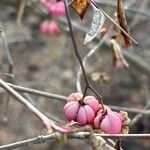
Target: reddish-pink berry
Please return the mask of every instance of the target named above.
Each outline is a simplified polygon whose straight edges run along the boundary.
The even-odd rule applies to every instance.
[[[48,30],[49,21],[46,20],[44,21],[40,24],[40,32],[43,33],[47,33],[49,29]]]
[[[51,21],[50,23],[49,21],[48,30],[49,34],[55,34],[59,32],[60,30],[57,22],[53,21]]]
[[[63,2],[59,2],[58,4],[57,2],[57,9],[59,16],[61,16],[65,15],[65,7]]]
[[[43,22],[40,24],[40,32],[47,34],[55,34],[59,32],[60,30],[57,22],[53,21],[47,21],[47,20]]]
[[[97,99],[95,97],[91,96],[86,96],[84,99],[85,104],[89,105],[94,111],[96,114],[99,108],[99,103]]]
[[[99,111],[99,113],[94,120],[94,124],[95,128],[100,129],[105,133],[110,134],[117,134],[121,133],[122,124],[122,120],[120,114],[116,112],[108,110],[106,113],[107,114],[100,113]]]
[[[68,118],[66,119],[70,121],[72,120],[77,122],[81,125],[92,124],[94,120],[94,118],[99,108],[99,104],[97,99],[92,96],[87,96],[83,99],[82,100],[83,96],[81,93],[77,92],[78,93],[73,93],[69,95],[67,99],[67,103],[65,105],[63,110],[66,118]]]
[[[65,15],[65,10],[64,3],[63,2],[59,2],[59,3],[48,5],[46,6],[49,8],[47,8],[51,15],[57,17],[57,16],[61,16]]]

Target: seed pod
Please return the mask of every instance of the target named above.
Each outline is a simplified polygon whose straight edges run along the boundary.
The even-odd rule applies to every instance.
[[[107,114],[104,115],[103,113],[99,113],[95,119],[94,120],[94,124],[95,128],[100,129],[105,133],[110,134],[117,134],[121,133],[122,123],[121,115],[119,113],[112,111],[107,111]]]
[[[81,93],[73,93],[69,95],[67,99],[67,103],[65,105],[63,110],[66,118],[68,118],[66,119],[70,121],[72,120],[78,122],[80,125],[93,124],[95,116],[99,108],[99,104],[97,99],[95,97],[91,96],[87,96],[83,99],[82,100],[83,96]]]

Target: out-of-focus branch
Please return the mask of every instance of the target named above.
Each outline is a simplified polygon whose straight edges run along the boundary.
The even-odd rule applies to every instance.
[[[82,70],[82,75],[83,73],[84,80],[86,84],[83,95],[83,99],[86,95],[87,89],[89,88],[97,97],[101,104],[103,110],[104,110],[104,106],[102,97],[99,93],[90,83],[87,77],[87,76],[82,60],[81,55],[80,55],[78,47],[74,33],[72,24],[70,14],[68,9],[68,5],[67,0],[64,0],[65,11],[66,13],[66,17],[69,29],[70,35],[72,40],[73,48],[74,46],[74,51],[79,62],[80,66]]]
[[[10,52],[7,40],[6,39],[5,33],[4,32],[3,27],[1,23],[0,21],[0,35],[2,39],[3,43],[2,41],[4,50],[6,53],[7,59],[9,67],[9,68],[8,71],[9,69],[9,74],[12,74],[13,70],[13,62]]]
[[[13,71],[14,67],[12,58],[8,44],[4,31],[2,23],[0,21],[0,31],[1,29],[0,34],[2,41],[3,49],[4,53],[6,56],[7,61],[8,65],[8,75],[9,75],[11,76],[7,76],[7,80],[8,82],[12,82]],[[4,115],[3,120],[6,121],[8,120],[8,115],[7,117],[8,113],[9,104],[10,98],[8,93],[6,101],[6,106],[5,106],[6,108],[4,110]]]
[[[129,8],[124,8],[131,12],[136,14],[140,14],[146,17],[150,18],[150,13],[148,11],[142,10],[137,9],[139,8],[133,7],[127,7]],[[116,7],[116,2],[115,1],[105,0],[97,0],[95,1],[101,5],[111,6],[112,8],[112,6],[115,7]]]
[[[110,29],[102,38],[99,43],[86,54],[83,59],[83,65],[86,66],[87,59],[91,57],[100,47],[108,36],[110,32]],[[77,91],[81,92],[82,91],[81,84],[81,67],[80,67],[77,73],[76,82]]]
[[[17,15],[16,23],[20,25],[21,23],[22,17],[24,13],[25,5],[25,3],[26,5],[25,0],[20,0],[20,4],[19,9]]]
[[[130,7],[128,8],[124,8],[127,9],[129,11],[133,13],[142,15],[146,17],[150,18],[150,13],[149,12],[144,10],[140,10],[136,7]],[[20,1],[21,0],[0,0],[0,4],[7,5],[18,8]],[[96,0],[97,3],[100,3],[100,5],[106,5],[107,6],[116,7],[116,2],[115,1],[105,0]]]
[[[130,66],[130,67],[134,67],[134,68],[142,73],[146,74],[146,75],[150,76],[150,69],[149,64],[146,63],[143,59],[138,56],[133,54],[126,51],[123,51],[123,54],[128,62],[129,62]]]
[[[29,146],[27,145],[31,144],[29,145],[37,144],[41,144],[49,140],[56,139],[60,139],[64,137],[62,136],[66,136],[69,139],[89,139],[91,135],[91,133],[89,132],[81,132],[71,133],[65,134],[65,135],[58,132],[55,132],[49,135],[44,135],[46,136],[41,135],[37,137],[29,139],[22,141],[17,142],[0,146],[0,150],[4,150],[13,149],[21,147]],[[118,138],[123,139],[145,139],[149,140],[150,138],[150,134],[100,134],[94,133],[93,132],[94,136],[106,138],[110,138],[114,139]]]
[[[148,80],[145,80],[143,84],[143,88],[142,86],[144,92],[146,103],[144,109],[145,111],[149,110],[150,112],[150,101],[149,88]],[[132,120],[130,124],[130,126],[132,126],[136,124],[143,116],[143,114],[137,114]]]
[[[7,84],[11,87],[17,91],[22,92],[28,93],[34,95],[45,97],[58,100],[65,102],[66,102],[67,97],[62,95],[56,94],[51,93],[38,90],[37,90],[30,88],[25,87],[16,85],[10,83],[4,82]],[[110,108],[114,110],[119,110],[117,111],[122,110],[132,113],[138,113],[144,115],[150,115],[150,110],[144,110],[146,109],[141,110],[139,109],[131,108],[116,106],[109,105]]]
[[[10,83],[6,83],[14,89],[20,92],[24,92],[34,95],[41,96],[54,99],[64,101],[65,102],[67,98],[67,97],[62,95],[54,94],[51,93],[38,90],[37,90],[30,88],[25,87],[16,85]]]
[[[123,54],[126,59],[130,65],[130,66],[135,68],[137,70],[143,74],[150,76],[150,68],[148,64],[142,59],[138,56],[134,55],[131,53],[127,51],[123,51]],[[79,25],[78,26],[76,22],[72,22],[72,24],[75,30],[81,32],[79,33],[83,32],[81,33],[86,34],[87,31],[88,33],[88,29],[85,27],[83,27]],[[66,25],[66,20],[62,18],[58,20],[60,20],[60,21]],[[99,41],[99,38],[97,37],[96,36],[94,40],[96,41]],[[110,49],[108,48],[107,48],[108,50]]]
[[[54,124],[55,123],[46,116],[42,113],[29,102],[22,96],[12,88],[6,83],[2,80],[0,78],[0,86],[3,88],[13,97],[19,102],[26,106],[29,110],[33,113],[41,120],[42,120],[42,121],[46,128],[50,133],[51,130],[51,126],[52,128]]]

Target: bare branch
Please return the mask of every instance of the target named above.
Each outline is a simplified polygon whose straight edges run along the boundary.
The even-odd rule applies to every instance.
[[[38,90],[37,90],[30,88],[25,87],[16,85],[10,83],[6,83],[14,89],[20,92],[25,92],[30,94],[35,95],[41,96],[54,99],[64,101],[65,102],[67,97],[65,96],[60,95],[56,94],[53,94],[51,93]]]
[[[59,139],[63,138],[63,135],[65,135],[58,132],[54,132],[54,133],[48,135],[42,136],[44,135],[41,135],[37,137],[21,141],[13,143],[0,146],[0,150],[5,150],[12,149],[16,148],[23,147],[30,145],[36,144],[40,144],[52,139]],[[110,138],[114,139],[118,138],[123,139],[145,139],[149,140],[150,138],[150,134],[100,134],[94,133],[94,136],[106,138]],[[64,134],[68,137],[66,138],[73,139],[89,139],[91,135],[91,133],[89,132],[75,132],[77,133],[72,133]]]
[[[8,44],[4,31],[3,26],[0,21],[0,28],[1,32],[0,30],[0,35],[2,39],[3,43],[3,48],[4,50],[3,51],[7,54],[5,54],[7,59],[8,67],[8,73],[9,75],[13,75],[13,67],[14,69],[13,65],[13,61],[12,58]],[[8,120],[8,111],[10,99],[9,94],[8,94],[6,98],[6,105],[4,111],[4,115],[3,120],[6,121]],[[12,82],[12,77],[14,76],[7,76],[7,80],[8,82]]]
[[[0,86],[3,88],[12,96],[19,102],[26,106],[29,110],[33,113],[41,120],[42,120],[43,124],[44,124],[48,131],[51,131],[51,126],[53,126],[54,122],[52,121],[46,116],[42,113],[29,102],[22,96],[13,89],[6,83],[2,80],[0,78]]]
[[[135,43],[138,44],[138,42],[128,33],[116,22],[103,10],[93,1],[91,0],[92,3],[105,15],[113,24],[117,27],[128,37]]]
[[[67,97],[68,96],[58,95],[60,94],[55,94],[51,93],[38,90],[37,90],[30,88],[25,87],[16,85],[10,83],[4,82],[7,84],[11,87],[17,91],[22,92],[28,93],[34,95],[41,96],[54,99],[63,101],[64,102],[66,101]],[[142,110],[134,108],[129,108],[125,107],[115,106],[109,105],[110,108],[114,110],[118,110],[118,111],[122,110],[132,113],[137,113],[143,115],[150,115],[150,110],[146,110],[144,109]],[[148,107],[150,106],[149,104]]]
[[[89,51],[83,59],[83,64],[85,68],[86,64],[86,63],[88,59],[89,58],[96,52],[103,43],[108,36],[108,35],[110,31],[110,29],[107,34],[106,32],[106,36],[105,34],[103,38],[102,36],[102,38],[98,44],[93,48]],[[76,81],[76,85],[77,91],[82,92],[81,83],[81,67],[80,67],[77,73]]]
[[[148,64],[142,59],[138,56],[133,55],[132,53],[127,51],[123,51],[123,54],[126,59],[130,65],[132,68],[132,66],[137,70],[143,74],[144,74],[149,76],[150,74],[150,68]],[[72,24],[76,31],[82,32],[84,34],[89,30],[84,27],[77,25],[74,21],[73,24]],[[66,24],[66,21],[64,19],[60,19],[60,21]],[[95,41],[99,41],[100,40],[96,37],[95,36]]]
[[[129,7],[127,6],[124,8],[133,13],[142,15],[148,18],[150,18],[150,13],[148,11],[144,10],[140,10],[137,8],[133,6],[134,7]],[[96,2],[102,5],[104,5],[116,7],[116,2],[115,1],[101,0],[97,0]]]
[[[92,90],[90,91],[94,91],[93,92],[98,98],[102,106],[103,111],[104,110],[104,106],[103,102],[102,97],[97,91],[90,83],[87,77],[86,72],[84,66],[82,62],[82,59],[80,55],[76,41],[74,34],[73,27],[72,25],[70,16],[67,3],[67,0],[64,0],[65,9],[66,15],[67,20],[70,33],[72,41],[74,48],[75,53],[78,60],[80,64],[82,71],[83,75],[86,85],[83,96],[83,99],[86,94],[86,92],[88,88]]]
[[[13,72],[13,62],[10,52],[7,40],[6,39],[5,33],[4,32],[3,27],[0,21],[0,35],[2,38],[4,46],[3,44],[4,48],[4,50],[6,53],[8,63],[9,67],[9,68],[8,71],[9,69],[9,74],[12,74]]]
[[[19,25],[21,24],[22,17],[24,13],[25,6],[26,4],[25,5],[25,0],[21,0],[20,3],[19,9],[17,15],[16,23]]]

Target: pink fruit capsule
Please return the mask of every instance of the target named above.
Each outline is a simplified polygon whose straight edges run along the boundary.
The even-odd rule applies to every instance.
[[[53,21],[51,21],[50,23],[49,21],[48,29],[48,33],[51,34],[55,34],[59,32],[60,30],[58,25],[57,22]]]
[[[48,30],[49,23],[50,22],[46,20],[44,21],[40,24],[40,32],[43,33],[47,33],[49,29]]]
[[[72,101],[79,101],[81,98],[82,100],[83,94],[79,92],[75,92],[77,93],[71,93],[67,98],[67,102]]]
[[[63,110],[66,118],[68,118],[66,119],[70,121],[72,120],[78,122],[80,125],[93,124],[94,120],[94,118],[98,110],[99,106],[98,100],[97,100],[92,96],[88,96],[83,99],[82,100],[83,96],[82,93],[76,92],[78,93],[73,93],[69,95],[67,99],[67,103],[65,105]]]
[[[47,8],[50,14],[55,17],[61,16],[65,15],[65,8],[63,2],[59,2],[59,3],[47,5]]]
[[[64,110],[65,115],[66,117],[69,121],[73,120],[76,121],[77,114],[79,110],[79,106],[80,107],[78,102],[75,102],[73,105],[73,103],[68,106],[66,106],[68,103],[65,105]],[[72,102],[68,102],[70,103]],[[65,109],[65,107],[66,107],[66,108]]]
[[[99,113],[95,119],[94,120],[94,124],[95,128],[97,128],[101,129],[104,133],[111,134],[117,134],[121,133],[122,123],[121,116],[116,112],[112,111],[108,111],[106,115],[105,116]]]
[[[99,103],[97,99],[95,97],[91,96],[86,96],[84,99],[85,104],[89,105],[94,111],[96,114],[99,108]]]
[[[113,111],[110,109],[111,108],[105,105],[104,106],[104,110],[103,110],[101,105],[100,104],[100,109],[97,113],[97,115],[104,113],[104,111],[107,113]]]

